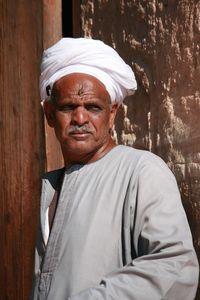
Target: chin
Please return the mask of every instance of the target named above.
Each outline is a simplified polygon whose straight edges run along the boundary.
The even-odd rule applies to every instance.
[[[68,144],[63,147],[62,146],[63,153],[65,153],[71,156],[82,157],[84,155],[89,155],[91,153],[95,153],[99,148],[99,146],[97,145],[89,145],[83,142],[77,142],[79,143]]]

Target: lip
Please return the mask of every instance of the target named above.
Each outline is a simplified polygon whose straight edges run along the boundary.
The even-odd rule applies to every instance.
[[[71,136],[79,140],[82,140],[86,138],[90,135],[92,134],[88,132],[81,132],[79,131],[77,132],[70,133],[70,137]]]

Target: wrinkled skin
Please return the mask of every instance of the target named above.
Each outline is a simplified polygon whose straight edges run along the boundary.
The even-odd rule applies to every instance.
[[[60,143],[64,159],[65,166],[69,166],[75,163],[79,163],[83,164],[95,161],[99,159],[107,153],[115,144],[110,135],[110,130],[113,126],[115,117],[117,110],[117,105],[111,105],[109,95],[104,86],[99,80],[92,76],[79,73],[73,73],[58,80],[54,85],[52,93],[54,101],[50,102],[45,101],[44,105],[44,109],[47,119],[49,125],[54,128],[57,139]]]

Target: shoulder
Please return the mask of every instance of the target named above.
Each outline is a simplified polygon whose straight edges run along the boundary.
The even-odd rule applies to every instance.
[[[150,151],[137,149],[127,146],[126,146],[121,145],[117,147],[116,155],[121,163],[129,168],[130,168],[139,175],[147,172],[149,173],[153,173],[156,175],[163,173],[168,176],[173,177],[173,175],[167,164],[166,164],[162,158],[155,154],[151,152]]]
[[[120,145],[119,145],[116,150],[116,156],[117,156],[121,159],[125,158],[123,159],[130,161],[128,162],[135,161],[139,164],[157,164],[166,165],[162,158],[161,158],[157,155],[147,150],[136,149],[128,146]]]

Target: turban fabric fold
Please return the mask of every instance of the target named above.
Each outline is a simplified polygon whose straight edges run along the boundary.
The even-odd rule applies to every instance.
[[[51,47],[44,51],[41,66],[40,89],[41,98],[42,102],[50,97],[50,92],[52,89],[55,82],[64,76],[74,73],[84,73],[95,77],[104,84],[105,87],[111,98],[111,102],[121,104],[125,97],[133,94],[137,87],[137,85],[134,74],[130,66],[125,63],[115,50],[101,41],[87,38],[63,38]]]

